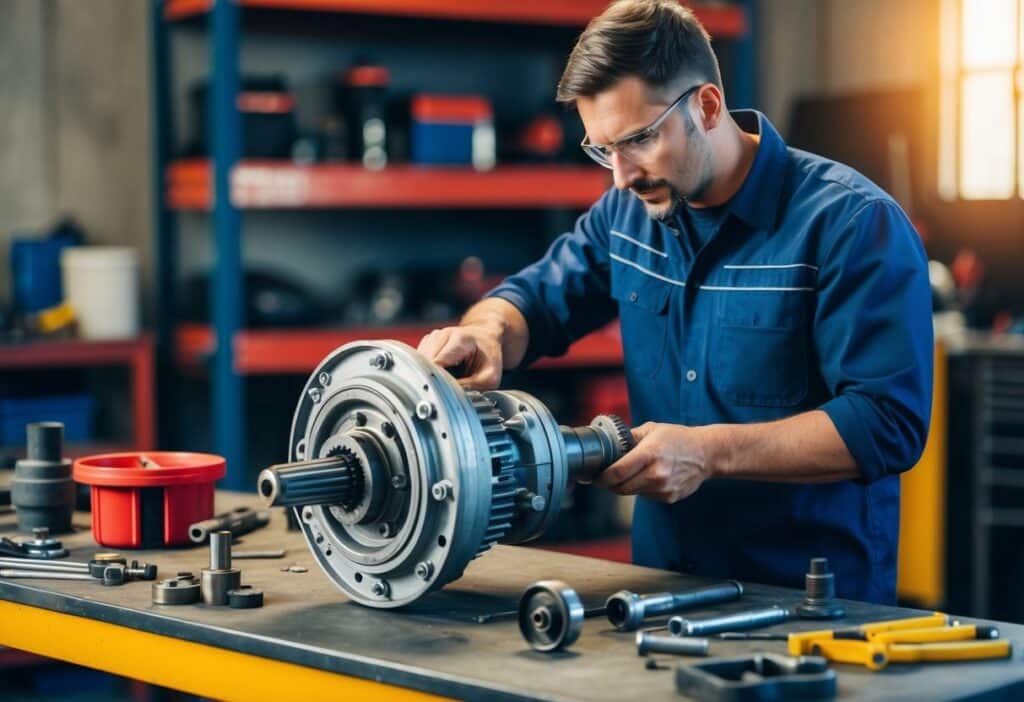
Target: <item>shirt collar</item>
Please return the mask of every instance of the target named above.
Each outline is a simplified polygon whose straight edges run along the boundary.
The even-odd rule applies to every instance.
[[[749,172],[740,188],[730,200],[727,206],[732,214],[755,228],[770,229],[774,227],[784,180],[786,161],[786,145],[779,133],[764,114],[755,110],[738,110],[729,112],[741,129],[749,133],[760,133],[760,141],[756,155]]]

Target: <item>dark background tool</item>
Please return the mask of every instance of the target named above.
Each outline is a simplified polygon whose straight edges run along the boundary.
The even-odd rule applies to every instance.
[[[744,658],[715,660],[678,666],[676,673],[676,687],[681,694],[705,702],[771,702],[777,700],[822,700],[834,698],[836,693],[836,673],[828,668],[828,663],[824,658],[803,656],[796,658],[767,653]]]
[[[229,531],[233,537],[240,536],[267,525],[270,519],[270,514],[268,510],[255,510],[249,507],[239,507],[231,511],[218,514],[211,518],[190,525],[188,530],[189,538],[193,543],[200,544],[205,543],[209,540],[210,534],[216,531]]]
[[[705,636],[723,632],[757,628],[787,621],[793,617],[791,610],[778,606],[748,610],[725,615],[712,617],[693,619],[676,616],[669,619],[668,626],[670,632],[676,636]]]
[[[724,583],[696,589],[674,593],[660,593],[641,595],[627,591],[620,591],[609,597],[606,603],[608,620],[621,631],[633,630],[640,627],[645,619],[674,612],[736,600],[742,595],[743,587],[737,580]]]

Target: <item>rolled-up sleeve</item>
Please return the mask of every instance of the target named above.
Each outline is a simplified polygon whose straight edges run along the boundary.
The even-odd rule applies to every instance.
[[[541,259],[506,279],[486,296],[504,299],[517,307],[526,319],[529,330],[529,344],[521,366],[526,366],[541,356],[555,356],[563,354],[571,343],[614,318],[618,309],[609,293],[609,223],[614,205],[614,189],[609,189],[602,198],[577,220],[573,230],[558,237]]]
[[[903,211],[892,202],[881,200],[862,205],[830,249],[819,270],[814,340],[822,374],[833,398],[819,408],[828,414],[856,462],[866,483],[911,468],[921,455],[928,434],[932,393],[934,347],[927,259],[918,236]]]

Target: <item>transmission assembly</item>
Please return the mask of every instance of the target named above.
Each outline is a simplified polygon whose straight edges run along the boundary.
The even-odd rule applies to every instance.
[[[272,466],[259,474],[258,491],[266,504],[293,507],[312,553],[329,577],[353,600],[372,607],[393,608],[409,604],[459,578],[470,561],[497,543],[519,544],[540,536],[555,521],[570,481],[587,483],[634,445],[631,433],[618,416],[599,415],[586,427],[559,426],[546,406],[533,396],[518,391],[465,391],[452,376],[403,343],[386,341],[348,343],[325,358],[306,383],[292,422],[288,463]]]

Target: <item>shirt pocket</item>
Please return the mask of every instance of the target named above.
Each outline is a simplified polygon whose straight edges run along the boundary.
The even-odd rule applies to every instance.
[[[625,364],[628,371],[642,377],[653,376],[659,370],[664,354],[668,332],[668,312],[670,296],[675,285],[623,263],[613,261],[611,272],[611,293],[618,303]]]
[[[808,362],[807,333],[802,322],[777,326],[765,326],[733,322],[722,322],[711,329],[710,349],[713,385],[722,398],[735,405],[758,407],[794,407],[804,401],[808,393]]]

